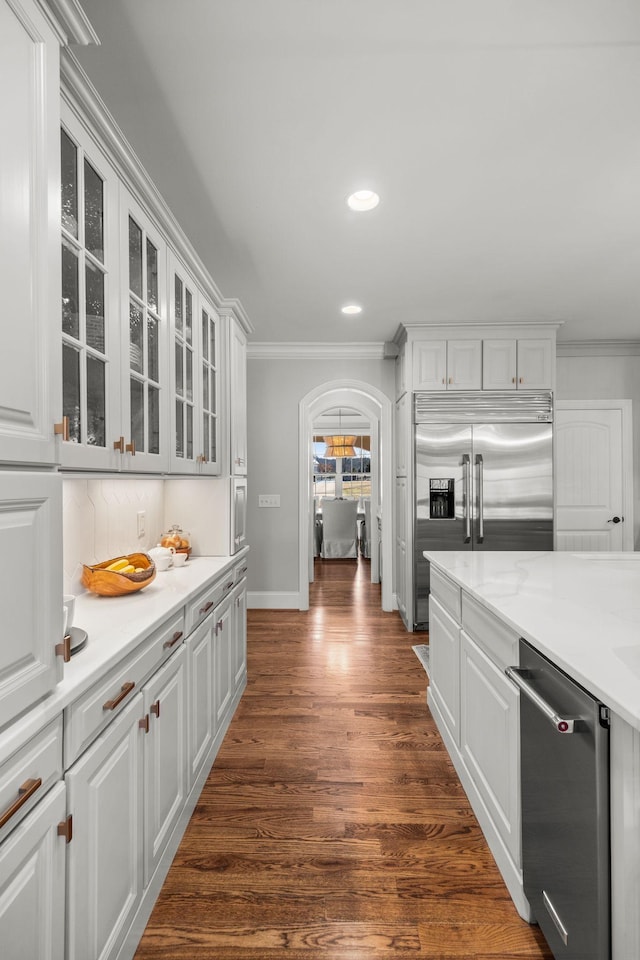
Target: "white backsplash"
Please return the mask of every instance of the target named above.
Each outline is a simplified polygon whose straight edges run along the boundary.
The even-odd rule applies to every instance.
[[[157,543],[164,526],[163,499],[163,480],[158,478],[63,478],[63,534],[64,592],[78,595],[84,591],[81,581],[82,563],[96,563],[121,554],[144,550]],[[138,538],[138,511],[144,511],[145,535]]]

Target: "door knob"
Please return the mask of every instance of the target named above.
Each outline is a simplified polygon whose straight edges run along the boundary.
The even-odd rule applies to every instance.
[[[624,517],[622,517],[614,516],[613,518],[608,520],[607,522],[617,524],[624,521]]]

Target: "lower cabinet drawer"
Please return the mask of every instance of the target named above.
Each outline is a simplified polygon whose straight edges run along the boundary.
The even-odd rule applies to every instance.
[[[235,584],[234,571],[230,570],[220,579],[211,584],[197,595],[194,599],[187,603],[186,610],[186,630],[187,636],[208,616]]]
[[[459,622],[461,618],[461,588],[439,570],[431,564],[430,573],[430,592],[437,599],[441,605],[453,618]]]
[[[501,669],[518,662],[518,634],[476,600],[464,592],[462,598],[462,627],[495,664]]]
[[[62,779],[62,715],[49,724],[0,766],[0,842],[19,823],[35,804],[39,802],[54,783]]]
[[[155,632],[133,653],[65,710],[64,757],[64,766],[67,770],[92,741],[130,701],[147,677],[165,661],[183,640],[185,632],[184,615],[182,611]]]

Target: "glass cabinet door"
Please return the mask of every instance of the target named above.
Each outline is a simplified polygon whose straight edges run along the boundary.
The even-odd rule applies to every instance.
[[[117,255],[108,241],[116,234],[117,208],[115,175],[105,160],[96,150],[90,155],[85,149],[86,135],[72,116],[63,114],[65,121],[60,134],[61,159],[62,327],[63,415],[67,418],[68,434],[62,448],[63,466],[91,466],[110,467],[117,465],[109,437],[119,424],[118,390],[112,379],[118,375],[117,361],[119,341],[117,325],[109,322],[108,309],[117,275]]]
[[[195,385],[196,369],[196,351],[198,295],[195,282],[177,258],[172,255],[170,271],[172,354],[173,409],[172,413],[173,431],[173,448],[171,452],[171,465],[174,472],[195,473],[199,452],[196,448],[196,390]]]
[[[124,379],[122,386],[124,416],[121,434],[112,441],[121,456],[123,469],[160,471],[167,468],[167,451],[165,447],[163,396],[165,378],[163,363],[167,320],[165,284],[166,270],[166,247],[161,236],[132,197],[124,191],[121,213],[123,255],[126,280],[123,285],[126,298],[122,360]]]
[[[201,296],[200,303],[200,356],[201,376],[200,380],[201,394],[201,429],[199,459],[200,473],[217,474],[221,472],[221,450],[219,401],[220,379],[220,357],[219,342],[220,322],[217,315],[209,303]]]

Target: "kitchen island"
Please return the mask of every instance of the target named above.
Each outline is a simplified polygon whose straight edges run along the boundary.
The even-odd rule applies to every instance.
[[[503,674],[506,666],[518,664],[518,641],[521,636],[611,709],[610,762],[612,933],[614,960],[629,960],[640,956],[640,665],[640,554],[593,554],[501,552],[425,552],[432,566],[432,593],[430,619],[431,670],[428,703],[517,908],[525,919],[532,919],[521,883],[519,699],[516,690]]]

